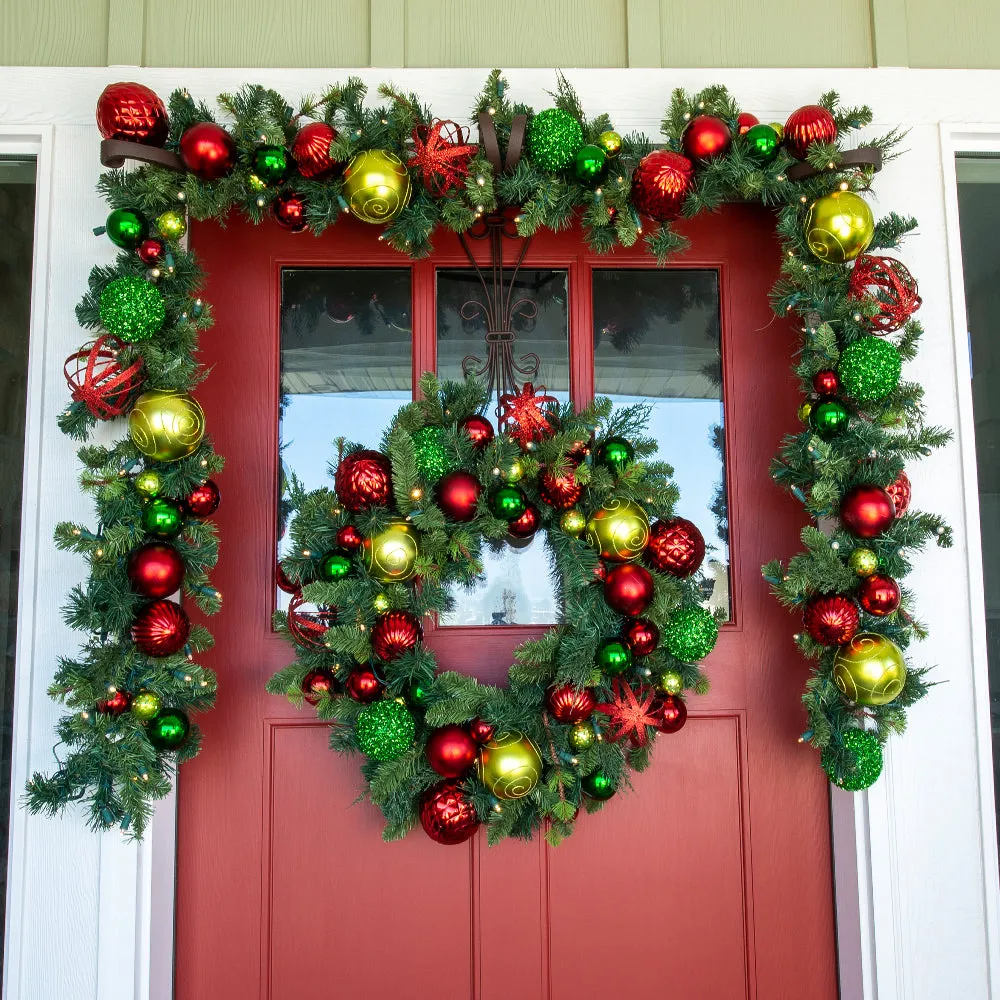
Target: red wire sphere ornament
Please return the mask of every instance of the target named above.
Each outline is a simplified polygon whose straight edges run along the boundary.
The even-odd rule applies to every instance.
[[[878,308],[873,316],[863,316],[862,321],[874,334],[885,335],[900,330],[922,303],[916,281],[902,262],[895,258],[864,254],[858,257],[850,273],[849,284],[849,296],[857,301],[873,300]]]
[[[297,134],[291,148],[292,155],[301,176],[311,179],[322,179],[343,168],[345,163],[332,158],[330,151],[331,145],[337,138],[337,131],[325,122],[313,122],[304,126]]]
[[[121,340],[106,333],[68,357],[64,364],[64,374],[74,402],[82,403],[91,415],[98,419],[107,420],[123,415],[129,408],[136,394],[143,384],[143,363],[141,358],[124,368],[119,360],[119,353],[125,346]]]
[[[287,612],[287,620],[288,628],[295,641],[304,646],[319,649],[324,647],[323,639],[327,630],[336,623],[337,612],[335,608],[321,607],[315,610],[305,610],[302,606],[309,603],[303,597],[300,590],[292,595]]]
[[[406,165],[419,171],[424,186],[434,196],[441,197],[468,175],[470,162],[479,147],[468,144],[468,135],[465,129],[451,120],[435,120],[429,125],[419,125],[412,131],[413,151]]]

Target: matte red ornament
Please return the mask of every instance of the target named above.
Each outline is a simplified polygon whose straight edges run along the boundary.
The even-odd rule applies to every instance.
[[[368,665],[359,665],[352,670],[345,681],[345,689],[347,694],[356,701],[363,703],[371,703],[381,696],[385,686]]]
[[[361,548],[363,542],[363,538],[356,526],[349,524],[340,528],[336,535],[337,546],[346,552],[354,552]]]
[[[471,721],[468,725],[470,735],[476,743],[481,745],[489,742],[493,737],[496,731],[496,727],[482,719],[478,718]]]
[[[450,724],[432,731],[428,737],[425,750],[428,762],[434,771],[447,778],[458,778],[470,770],[475,764],[478,751],[478,744],[466,730],[457,724]]]
[[[744,135],[753,126],[760,123],[758,118],[751,113],[745,112],[741,112],[737,118],[737,129],[739,135]]]
[[[892,484],[886,487],[886,491],[892,500],[896,517],[901,516],[910,506],[912,491],[912,485],[904,469]]]
[[[679,154],[665,150],[655,150],[641,159],[632,175],[631,199],[637,211],[655,221],[668,221],[680,215],[685,200],[693,184],[693,167],[690,160]]]
[[[493,426],[488,419],[478,414],[473,414],[460,420],[458,426],[467,436],[477,450],[483,450],[494,438],[495,434]]]
[[[526,449],[530,443],[546,439],[554,432],[556,424],[555,415],[545,408],[545,404],[557,404],[558,400],[553,396],[546,394],[544,385],[537,390],[532,383],[526,382],[518,393],[508,393],[500,396],[498,406],[501,423],[506,433]]]
[[[812,384],[815,391],[823,396],[833,396],[837,394],[840,385],[838,376],[836,372],[830,369],[826,369],[818,372],[813,376]]]
[[[339,462],[335,476],[335,488],[339,499],[349,511],[358,512],[370,507],[387,504],[392,494],[391,475],[391,465],[387,456],[373,450],[359,450],[343,457]]]
[[[307,203],[305,198],[302,194],[292,191],[282,191],[275,198],[271,206],[272,213],[276,221],[285,229],[294,233],[302,232],[308,227],[305,215]]]
[[[142,262],[150,266],[155,264],[164,256],[164,249],[163,245],[159,240],[150,238],[142,241],[137,249],[137,254]]]
[[[698,527],[688,519],[677,517],[667,520],[658,520],[651,525],[648,544],[643,554],[644,560],[659,571],[683,578],[691,575],[699,569],[705,556],[705,541]]]
[[[922,302],[916,281],[902,262],[894,258],[864,254],[857,258],[850,273],[849,284],[849,296],[855,300],[871,299],[878,306],[874,316],[863,316],[862,321],[873,334],[884,335],[901,329],[913,313],[919,309]]]
[[[372,647],[375,654],[380,660],[389,661],[414,648],[424,635],[419,619],[409,611],[396,610],[380,615],[372,630]]]
[[[863,609],[872,616],[883,617],[889,615],[898,609],[901,599],[901,593],[898,583],[886,574],[874,573],[859,582],[857,592],[858,599]]]
[[[221,494],[218,486],[213,480],[209,479],[194,489],[182,502],[182,508],[189,516],[197,518],[207,518],[216,512],[221,502]]]
[[[163,146],[168,134],[169,124],[166,109],[162,100],[149,87],[133,82],[118,82],[106,86],[98,99],[96,116],[99,130],[103,138],[135,142],[156,147]]]
[[[610,702],[596,705],[595,710],[609,716],[607,734],[609,741],[616,742],[627,737],[633,746],[644,746],[648,740],[647,727],[658,727],[659,719],[656,713],[659,701],[654,688],[643,685],[639,686],[638,691],[634,691],[630,685],[619,677],[614,677],[612,684],[612,698]]]
[[[433,786],[422,795],[420,810],[420,822],[426,834],[437,843],[451,846],[463,843],[475,834],[480,824],[472,802],[463,789],[460,780],[448,779]]]
[[[657,719],[657,727],[659,731],[668,734],[676,733],[684,726],[688,714],[686,704],[683,699],[678,696],[668,694],[660,698],[654,707],[654,713]]]
[[[886,490],[871,484],[864,484],[853,487],[845,494],[840,504],[840,518],[842,526],[853,535],[860,538],[873,538],[887,530],[891,525],[895,515],[892,498]]]
[[[136,394],[143,384],[143,363],[141,358],[124,368],[119,360],[119,353],[125,346],[121,340],[109,334],[104,334],[67,358],[64,364],[64,375],[74,402],[81,402],[96,419],[111,419],[125,413],[130,407]]]
[[[134,619],[131,631],[132,639],[142,652],[152,657],[166,657],[179,651],[184,647],[190,633],[190,622],[187,615],[179,605],[169,600],[157,600],[143,607]]]
[[[287,611],[287,622],[289,631],[295,641],[301,645],[316,649],[324,648],[324,637],[329,628],[335,624],[337,619],[337,609],[332,607],[319,607],[314,610],[304,610],[303,606],[308,604],[299,589],[294,592]]]
[[[236,143],[227,130],[212,122],[200,122],[188,128],[181,137],[179,145],[179,153],[186,168],[202,180],[215,181],[227,175],[234,169],[237,159]]]
[[[301,688],[305,701],[309,704],[314,706],[319,703],[322,697],[331,695],[336,692],[337,683],[334,674],[325,667],[309,671],[305,676],[301,684]]]
[[[508,524],[508,533],[516,539],[530,539],[537,531],[541,524],[541,515],[538,508],[534,504],[528,503],[520,517]]]
[[[559,510],[565,510],[574,506],[583,494],[583,487],[577,480],[573,473],[569,472],[559,475],[549,471],[545,471],[541,474],[539,482],[539,490],[542,500],[549,505]]]
[[[321,179],[341,170],[345,164],[331,156],[330,147],[337,137],[337,132],[325,122],[314,122],[306,125],[298,132],[291,148],[292,155],[301,176],[311,179]]]
[[[129,709],[131,702],[131,696],[128,692],[118,689],[109,698],[98,701],[96,707],[98,711],[114,716],[119,716]]]
[[[641,656],[648,656],[656,649],[659,643],[660,635],[659,629],[655,623],[649,620],[640,618],[633,621],[627,625],[623,637],[626,644],[632,653]]]
[[[803,623],[812,640],[825,646],[843,645],[849,642],[857,632],[860,621],[860,613],[857,605],[851,598],[837,594],[819,594],[810,598],[806,604],[803,614]]]
[[[697,162],[703,162],[724,154],[729,148],[732,137],[729,126],[720,118],[710,115],[696,115],[689,123],[682,134],[682,144],[685,154],[691,159]]]
[[[630,617],[639,617],[648,606],[654,594],[654,581],[648,570],[633,563],[618,564],[608,571],[604,584],[604,594],[606,602],[615,610]]]
[[[432,194],[440,198],[468,175],[470,160],[478,150],[478,146],[469,144],[467,130],[450,120],[435,120],[429,125],[418,125],[412,132],[413,152],[406,163],[408,167],[418,170],[425,188]]]
[[[134,550],[129,557],[127,565],[127,575],[132,589],[143,596],[153,599],[166,597],[178,590],[184,577],[184,564],[180,555],[174,547],[164,543],[155,542],[146,544]]]
[[[280,590],[286,593],[293,595],[299,593],[301,589],[300,585],[292,581],[285,572],[279,560],[276,564],[275,573],[275,583]]]
[[[456,470],[443,476],[435,491],[437,504],[448,519],[459,522],[469,522],[475,518],[482,487],[477,477],[466,470]]]
[[[546,698],[549,711],[557,721],[568,724],[578,723],[587,720],[591,715],[596,705],[596,698],[592,689],[588,688],[578,688],[570,685],[549,688]]]
[[[807,105],[793,112],[786,121],[783,140],[786,148],[797,159],[805,161],[809,146],[814,142],[833,143],[837,136],[837,126],[832,113],[824,107],[817,105]]]

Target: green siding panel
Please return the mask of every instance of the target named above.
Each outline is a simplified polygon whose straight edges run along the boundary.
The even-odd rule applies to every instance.
[[[923,68],[947,68],[992,69],[1000,68],[1000,4],[995,0],[958,0],[944,8],[939,0],[906,0],[909,66]]]
[[[108,0],[0,0],[0,65],[97,66],[107,65]]]

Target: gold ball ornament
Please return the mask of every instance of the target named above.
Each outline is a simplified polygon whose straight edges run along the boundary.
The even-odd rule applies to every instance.
[[[825,263],[842,264],[854,259],[867,249],[873,238],[875,224],[871,209],[862,198],[850,191],[836,191],[813,202],[809,209],[805,225],[806,240],[812,254]]]
[[[185,458],[197,449],[205,434],[205,417],[201,406],[190,394],[177,390],[150,390],[139,395],[127,418],[130,438],[142,454],[156,461],[171,462]]]
[[[560,527],[566,534],[572,537],[580,537],[583,533],[587,526],[587,519],[581,511],[572,507],[571,509],[564,511],[560,518]]]
[[[175,210],[167,210],[159,215],[156,221],[157,230],[162,238],[175,241],[180,239],[186,234],[186,223],[183,213]]]
[[[402,519],[394,519],[387,528],[376,535],[364,540],[362,551],[365,566],[370,576],[383,583],[404,582],[412,578],[416,571],[416,561],[419,554],[419,533],[410,523]]]
[[[784,137],[784,124],[776,122],[771,122],[770,126],[777,134],[779,143],[783,141]]]
[[[536,786],[541,776],[542,764],[540,752],[530,738],[520,731],[511,730],[498,733],[481,748],[477,762],[478,776],[491,793],[499,799],[508,800],[521,798],[529,794]]]
[[[877,571],[879,564],[878,557],[874,551],[866,548],[858,548],[853,551],[849,558],[849,566],[859,577],[869,577]]]
[[[596,737],[596,733],[591,722],[582,722],[572,726],[568,734],[568,740],[569,744],[573,750],[580,752],[587,749],[594,744]]]
[[[614,562],[628,562],[638,560],[649,541],[649,523],[647,514],[641,506],[633,501],[613,498],[591,516],[586,525],[586,540],[590,546],[597,550],[602,558]]]
[[[615,158],[619,156],[622,148],[622,138],[620,134],[612,130],[607,130],[600,134],[597,141],[597,145],[604,150],[605,154],[610,158]]]
[[[797,413],[799,420],[808,425],[813,406],[811,401],[805,400],[799,407]]]
[[[136,718],[143,722],[147,722],[156,716],[159,712],[162,704],[160,696],[152,692],[146,691],[141,691],[132,699],[131,712]]]
[[[375,224],[388,223],[398,216],[406,206],[410,197],[411,185],[409,175],[403,162],[391,152],[379,150],[366,150],[354,155],[345,169],[342,193],[352,214],[362,221]]]
[[[672,670],[667,670],[658,678],[657,687],[661,692],[671,695],[678,695],[683,691],[684,685],[683,677],[680,672]]]
[[[143,498],[150,499],[158,496],[162,489],[162,478],[160,474],[153,470],[146,470],[137,475],[134,484],[136,490]]]
[[[524,469],[520,461],[514,459],[511,464],[501,471],[502,478],[507,482],[512,483],[517,483],[524,477]]]
[[[902,651],[894,642],[876,633],[858,633],[849,643],[839,649],[834,661],[833,678],[838,688],[849,701],[862,706],[880,706],[893,701],[902,691],[906,678],[906,667]]]
[[[388,611],[391,606],[389,596],[383,593],[377,593],[373,599],[373,608],[380,613],[384,613]]]

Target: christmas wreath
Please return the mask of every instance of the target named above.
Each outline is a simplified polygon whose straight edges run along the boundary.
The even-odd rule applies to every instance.
[[[664,117],[659,148],[645,134],[619,135],[607,115],[589,118],[562,76],[550,107],[538,112],[513,102],[503,75],[495,70],[475,103],[478,141],[460,124],[435,119],[416,96],[383,85],[378,106],[365,105],[366,89],[356,78],[294,108],[276,91],[253,85],[218,98],[225,120],[181,89],[165,103],[140,83],[114,83],[100,95],[97,114],[106,166],[145,161],[137,170],[111,169],[98,184],[112,211],[101,229],[121,251],[112,265],[95,267],[77,318],[98,335],[65,362],[72,402],[59,419],[63,431],[84,441],[97,423],[127,416],[128,434],[111,444],[82,447],[83,487],[96,501],[95,525],[61,523],[55,541],[89,560],[89,578],[71,592],[65,619],[87,635],[80,655],[60,661],[50,693],[68,706],[57,731],[66,753],[55,773],[31,778],[28,807],[53,812],[71,801],[86,800],[93,825],[141,835],[154,799],[167,793],[175,763],[196,753],[199,737],[187,714],[211,705],[216,678],[193,659],[212,639],[170,596],[179,588],[206,613],[221,603],[207,576],[218,555],[210,516],[220,497],[212,477],[221,469],[193,391],[204,374],[196,359],[198,336],[211,325],[210,309],[197,296],[202,273],[182,242],[188,219],[223,219],[231,210],[296,231],[322,232],[345,213],[381,227],[380,238],[411,257],[428,253],[437,226],[463,234],[499,211],[509,211],[521,237],[579,222],[591,247],[601,253],[642,240],[660,263],[687,245],[670,222],[736,200],[773,205],[785,261],[771,298],[777,315],[796,317],[803,337],[794,365],[803,389],[802,431],[783,440],[771,474],[801,501],[810,520],[831,519],[832,531],[806,527],[801,554],[763,569],[777,596],[804,617],[798,647],[816,662],[804,695],[808,725],[803,738],[817,748],[831,781],[858,790],[878,778],[885,739],[905,726],[905,710],[928,690],[924,672],[906,664],[903,650],[924,632],[901,585],[913,554],[930,539],[948,546],[951,532],[939,517],[914,511],[904,465],[948,441],[948,431],[925,425],[921,386],[901,380],[902,364],[915,356],[922,330],[912,313],[921,305],[916,283],[901,261],[877,252],[895,248],[917,222],[891,213],[876,222],[865,198],[881,160],[893,155],[902,135],[895,130],[858,149],[843,149],[845,136],[872,123],[869,108],[841,108],[834,92],[794,112],[783,125],[760,123],[718,85],[694,95],[675,90]],[[438,728],[474,718],[498,727],[519,724],[551,765],[537,795],[538,809],[512,805],[491,830],[523,833],[545,814],[564,832],[579,799],[561,754],[571,749],[539,730],[537,676],[523,692],[530,712],[491,715],[471,680],[434,680],[420,723]],[[559,560],[587,547],[568,540],[541,496],[541,466],[569,474],[568,430],[615,419],[596,410],[590,415],[559,414],[563,424],[526,459],[527,484],[504,487],[532,498]],[[359,719],[333,736],[351,746],[390,730],[406,733],[412,712],[392,697],[358,710],[351,699],[326,697],[322,708]],[[422,581],[474,572],[476,549],[450,554],[436,548],[446,530],[410,496],[393,495],[440,564],[420,563]],[[438,431],[444,456],[487,485],[451,423],[418,406],[400,416],[407,433]],[[595,667],[529,644],[513,674],[531,665],[577,693],[586,689]],[[386,807],[392,833],[401,831],[412,802],[392,782],[406,767],[373,760],[366,767],[380,770],[371,793]],[[641,682],[617,676],[601,696],[633,722],[663,707]],[[353,637],[327,611],[288,626],[314,638],[329,631],[333,647],[363,662],[370,636]],[[621,779],[626,757],[609,738],[576,754],[582,778],[603,773],[610,789]],[[361,478],[417,484],[415,439],[412,454],[398,441],[389,468],[369,456]],[[401,669],[429,684],[427,654],[412,652],[375,681],[406,701]],[[422,611],[440,582],[421,589],[386,586],[387,613]],[[610,498],[611,471],[598,462],[586,487],[590,504]],[[657,576],[652,622],[667,626],[667,594],[684,594]],[[342,539],[325,572],[351,572],[358,559]],[[504,518],[484,512],[475,519],[488,543],[496,541]],[[386,527],[376,509],[354,524],[361,540]],[[375,614],[361,600],[362,578],[308,586],[358,589],[358,614]],[[602,635],[613,632],[611,612],[590,597]],[[499,459],[513,449],[502,434],[489,446]],[[301,497],[300,525],[310,522],[308,498]],[[577,632],[552,633],[571,649]],[[691,623],[704,617],[678,597]],[[477,817],[492,804],[472,794]],[[329,671],[324,649],[307,654]],[[683,668],[682,682],[697,685],[697,672]],[[642,746],[628,750],[634,767],[643,758]],[[312,580],[294,559],[288,572]],[[591,466],[576,467],[581,484]]]

